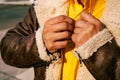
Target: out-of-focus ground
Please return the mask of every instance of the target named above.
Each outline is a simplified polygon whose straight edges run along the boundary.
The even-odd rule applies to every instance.
[[[9,5],[0,5],[0,42],[1,40],[7,31],[11,28],[15,27],[15,26],[18,22],[22,21],[28,10],[28,6],[17,6],[13,5],[15,6]],[[22,69],[13,67],[5,64],[1,58],[1,56],[0,57],[0,80],[33,80],[33,72],[32,68],[28,69]],[[1,55],[1,52],[0,54]]]

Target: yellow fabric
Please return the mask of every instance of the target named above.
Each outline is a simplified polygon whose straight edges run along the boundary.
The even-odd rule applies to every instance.
[[[105,0],[84,0],[83,5],[84,3],[84,7],[80,4],[76,1],[78,0],[70,0],[69,12],[68,16],[76,20],[79,18],[79,15],[81,11],[85,10],[89,12],[97,18],[100,18],[101,15],[105,5]],[[70,49],[70,47],[65,49],[63,52],[64,54],[63,70],[62,75],[62,80],[75,80],[76,78],[78,69],[80,65],[79,61],[76,59],[72,53],[72,51],[74,48],[72,44]]]

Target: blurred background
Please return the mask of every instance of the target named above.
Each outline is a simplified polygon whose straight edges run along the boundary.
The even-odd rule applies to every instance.
[[[0,41],[2,38],[9,29],[14,27],[18,22],[22,21],[27,12],[29,7],[33,2],[33,0],[0,0]],[[2,61],[1,56],[0,57],[0,80],[33,80],[34,75],[33,70],[32,68],[28,69],[23,69],[17,68],[7,65]]]

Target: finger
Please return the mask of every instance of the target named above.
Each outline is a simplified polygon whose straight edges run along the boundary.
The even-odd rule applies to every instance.
[[[80,20],[77,20],[75,24],[75,29],[76,27],[81,28],[89,26],[88,25],[88,23],[84,21],[79,19]]]
[[[51,36],[51,39],[55,39],[52,41],[59,41],[72,39],[71,38],[72,33],[68,32],[69,31],[66,31],[62,32],[56,33]]]
[[[74,30],[74,34],[80,34],[81,31],[82,33],[82,28],[76,27]]]
[[[64,41],[59,41],[55,42],[55,45],[57,49],[61,49],[66,47],[73,41],[69,40],[62,40]]]
[[[56,32],[67,31],[73,32],[74,28],[75,27],[67,22],[60,22],[62,23],[55,24],[51,27],[52,31],[53,29],[55,33]]]
[[[72,37],[71,37],[73,42],[76,43],[77,41],[78,34],[77,36],[77,34],[73,34]]]
[[[50,43],[47,44],[47,48],[50,52],[54,52],[58,50],[66,47],[70,45],[69,44],[73,41],[71,40],[64,40],[62,41],[58,41]]]
[[[81,11],[80,18],[79,19],[92,23],[94,23],[100,21],[89,13],[85,11],[83,11],[82,13]]]
[[[50,19],[45,22],[48,24],[55,24],[65,21],[69,23],[70,24],[74,25],[74,21],[75,22],[72,18],[62,15],[55,17]]]

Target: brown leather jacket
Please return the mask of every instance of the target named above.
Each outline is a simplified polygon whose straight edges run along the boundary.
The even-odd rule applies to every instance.
[[[8,31],[4,37],[1,41],[1,46],[0,44],[1,50],[1,54],[2,58],[6,64],[17,67],[21,68],[25,68],[34,67],[35,75],[35,80],[45,80],[46,75],[45,74],[47,66],[49,66],[50,62],[48,62],[44,61],[39,58],[38,50],[36,44],[35,36],[35,32],[39,27],[39,26],[34,9],[35,8],[31,7],[27,15],[22,22],[18,23],[15,28],[12,29]],[[83,61],[89,70],[96,79],[97,80],[120,80],[120,49],[116,44],[114,40],[111,41],[113,42],[109,42],[100,48],[98,50],[93,56],[86,60],[83,60]]]

